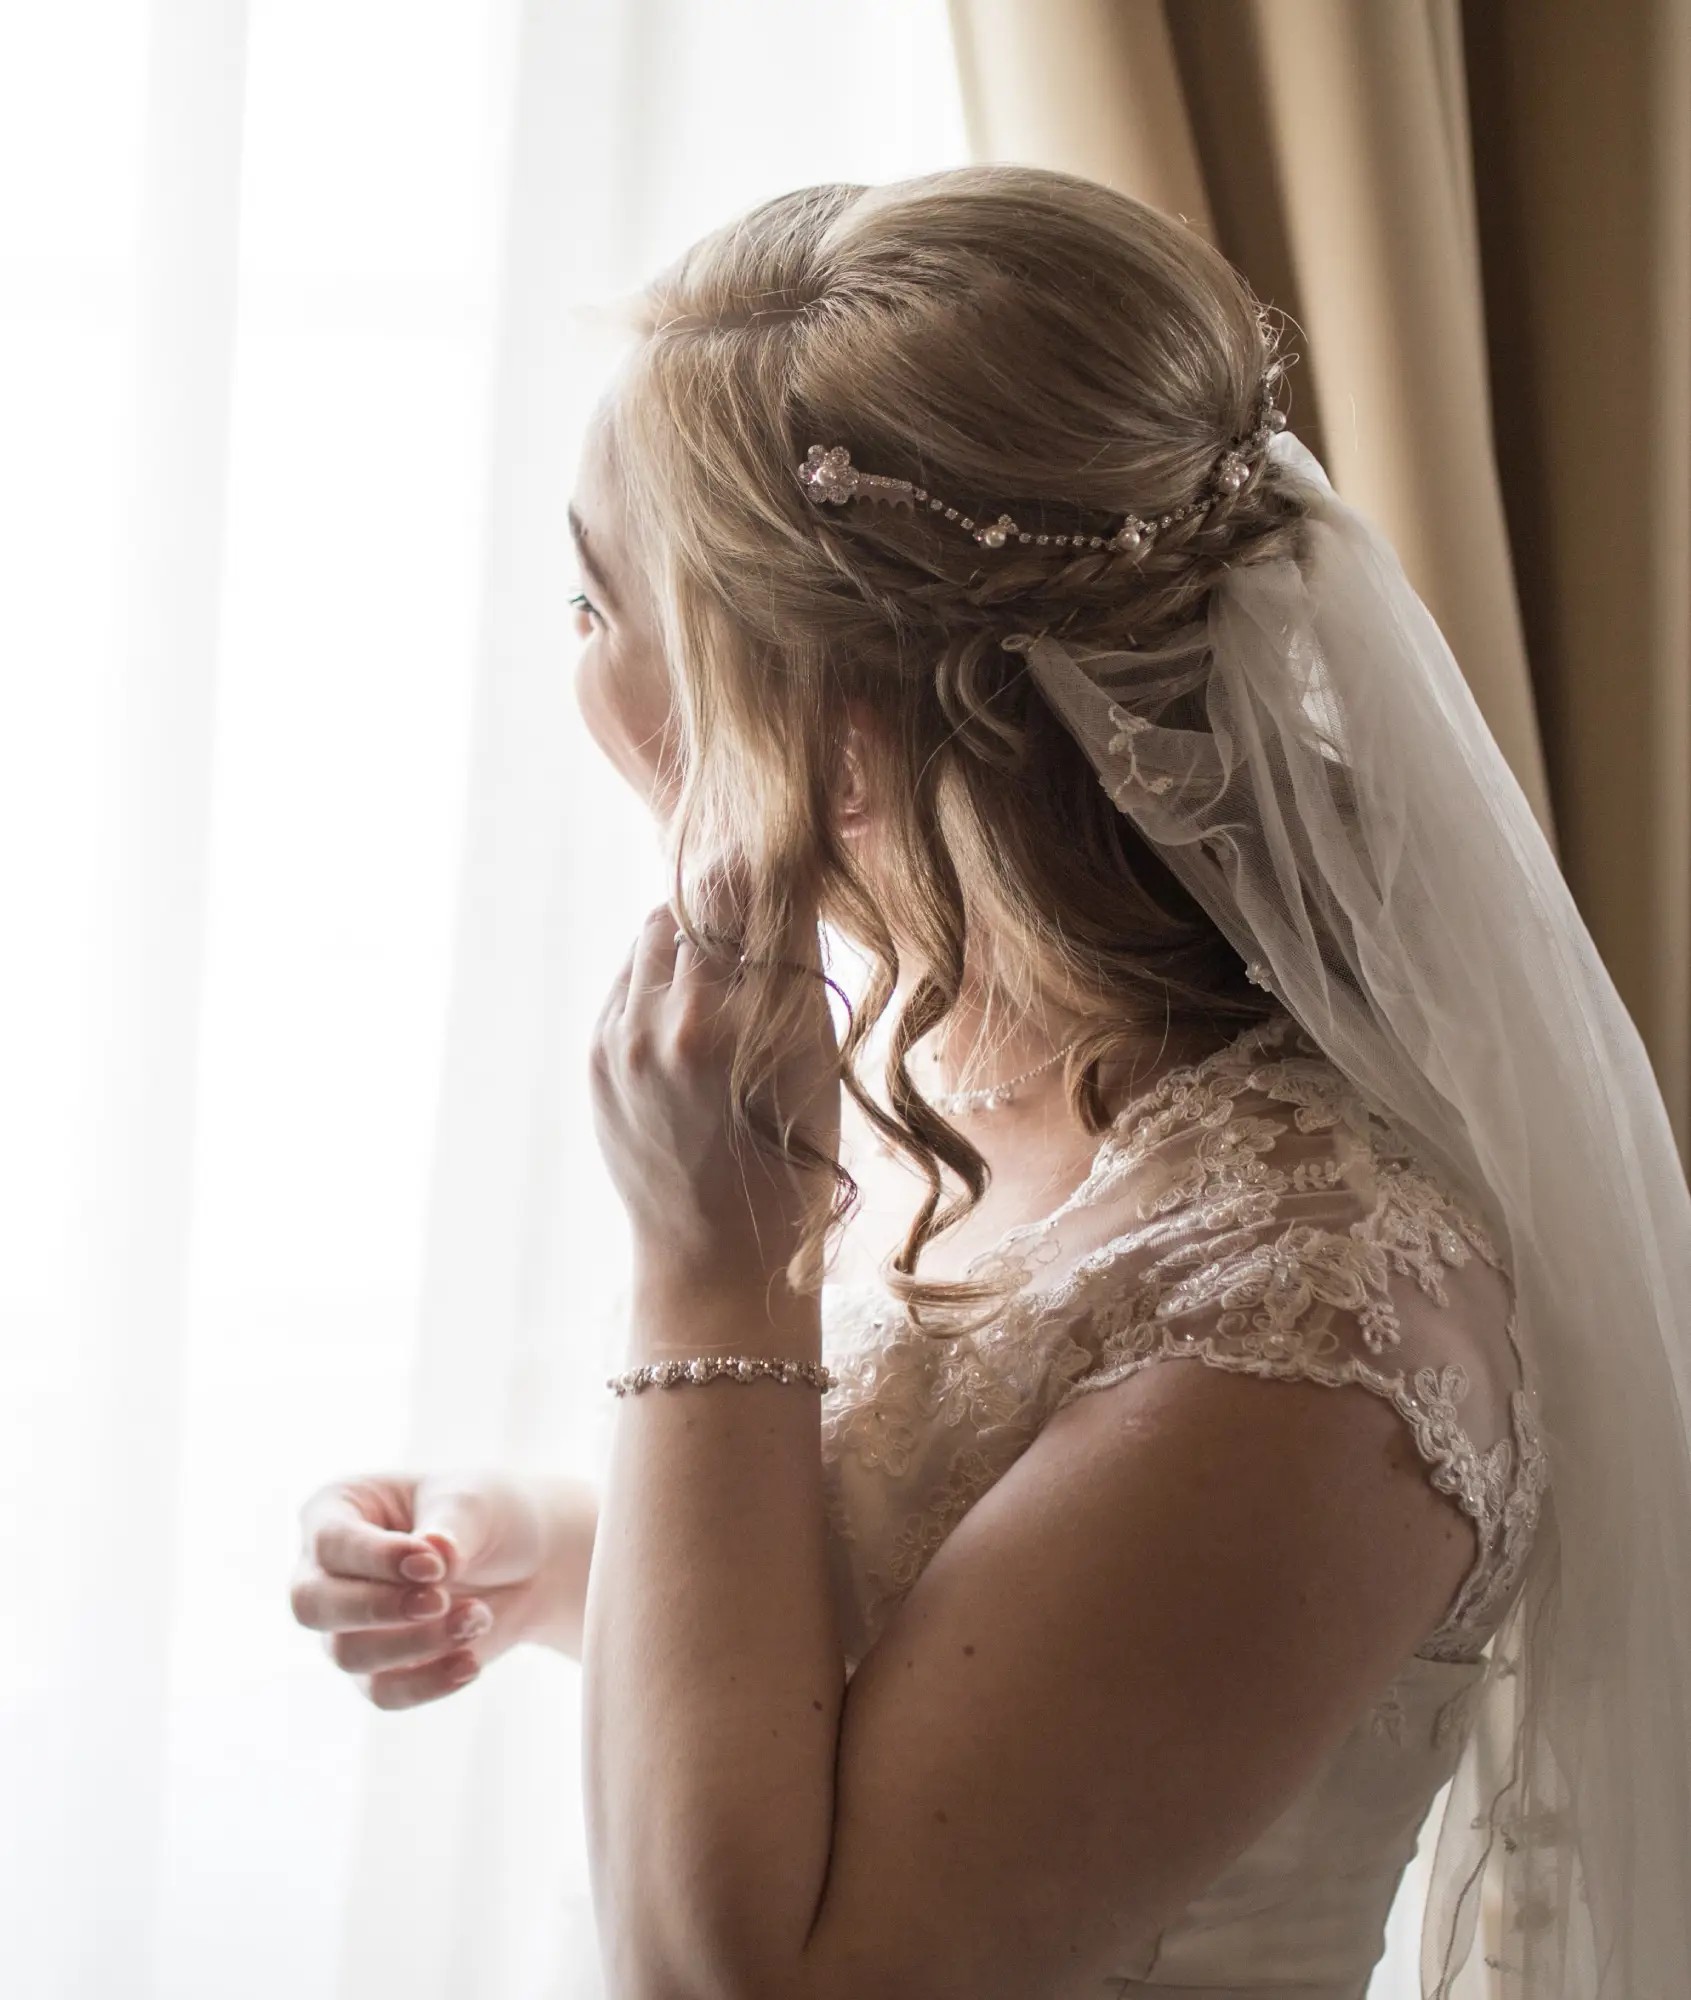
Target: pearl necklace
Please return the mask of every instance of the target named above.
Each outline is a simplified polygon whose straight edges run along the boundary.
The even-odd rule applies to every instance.
[[[1040,1074],[1062,1060],[1083,1039],[1085,1035],[1076,1037],[1043,1062],[1020,1075],[977,1090],[935,1095],[929,1100],[947,1117],[971,1111],[995,1109],[1013,1100],[1017,1086]]]
[[[1013,1100],[1017,1086],[1055,1065],[1083,1038],[1077,1037],[1039,1065],[1020,1075],[974,1091],[931,1095],[929,1101],[943,1114],[950,1117],[976,1110],[991,1110]],[[892,1149],[877,1131],[870,1139],[874,1152],[882,1158],[892,1157]]]

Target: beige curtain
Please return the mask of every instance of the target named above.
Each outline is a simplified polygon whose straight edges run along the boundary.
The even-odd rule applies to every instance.
[[[1574,894],[1654,1060],[1684,1154],[1691,1158],[1691,49],[1688,0],[950,0],[973,157],[1018,159],[1089,175],[1186,219],[1302,328],[1289,413],[1342,492],[1382,524],[1437,618],[1558,854]]]

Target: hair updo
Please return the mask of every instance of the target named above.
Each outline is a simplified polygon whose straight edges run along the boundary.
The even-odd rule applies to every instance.
[[[841,1042],[842,1083],[871,1125],[927,1177],[928,1195],[884,1277],[917,1318],[934,1308],[946,1329],[987,1319],[1005,1296],[996,1282],[921,1280],[921,1247],[976,1206],[990,1178],[984,1156],[921,1095],[905,1067],[908,1050],[952,1011],[968,964],[1007,1021],[1049,1000],[1092,1024],[1062,1071],[1071,1114],[1092,1135],[1111,1122],[1099,1065],[1151,1053],[1167,1029],[1226,1039],[1274,1008],[1216,926],[1108,798],[1089,763],[1002,639],[1033,625],[1082,645],[1131,646],[1162,662],[1200,651],[1209,597],[1227,568],[1299,551],[1300,501],[1263,461],[1238,493],[1162,530],[1139,553],[1018,543],[987,549],[926,508],[816,505],[796,474],[811,443],[846,444],[856,466],[917,483],[982,521],[1006,512],[1038,533],[1108,535],[1128,512],[1153,519],[1207,492],[1217,455],[1254,425],[1278,333],[1241,275],[1197,234],[1145,204],[1082,177],[1020,165],[987,163],[877,186],[823,184],[766,201],[693,244],[637,298],[631,350],[610,411],[614,449],[673,685],[679,803],[670,825],[675,906],[692,922],[688,853],[731,862],[747,888],[738,928],[749,961],[772,961],[801,902],[866,954],[870,976]],[[807,994],[751,965],[751,1021],[732,1078],[735,1126],[819,1178],[814,1226],[790,1277],[811,1286],[858,1192],[847,1170],[753,1106]],[[865,717],[863,778],[877,813],[873,875],[834,824],[850,706]],[[903,941],[923,968],[891,1027],[880,1106],[857,1078],[857,1061],[894,997]],[[1163,719],[1203,727],[1202,689]],[[966,1196],[942,1209],[944,1166]]]

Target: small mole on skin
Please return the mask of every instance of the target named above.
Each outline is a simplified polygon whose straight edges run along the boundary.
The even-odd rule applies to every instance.
[[[938,1823],[944,1824],[948,1824],[948,1814],[942,1809],[936,1809],[935,1814],[935,1818]]]
[[[962,1649],[964,1654],[971,1657],[976,1651],[974,1644],[965,1644]]]
[[[813,1710],[822,1711],[824,1705],[818,1700],[813,1700]]]

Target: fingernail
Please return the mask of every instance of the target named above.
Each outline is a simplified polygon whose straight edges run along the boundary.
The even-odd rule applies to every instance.
[[[479,1664],[472,1656],[465,1655],[450,1662],[446,1669],[445,1677],[449,1685],[456,1687],[463,1685],[475,1678],[480,1669]]]
[[[447,1609],[446,1593],[435,1586],[408,1591],[401,1598],[401,1608],[405,1616],[412,1618],[425,1618],[439,1615]]]
[[[456,1640],[467,1640],[480,1635],[492,1626],[492,1614],[484,1604],[476,1603],[464,1607],[453,1619],[448,1629],[450,1637]]]
[[[444,1564],[439,1556],[431,1552],[409,1555],[399,1563],[400,1574],[413,1581],[424,1582],[437,1580],[444,1575]]]

